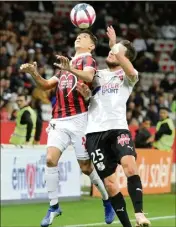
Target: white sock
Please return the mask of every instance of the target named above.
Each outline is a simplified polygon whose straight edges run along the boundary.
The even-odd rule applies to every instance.
[[[48,192],[48,196],[50,200],[50,206],[52,206],[58,203],[58,194],[59,178],[58,167],[47,167],[46,165],[45,171],[46,187]]]
[[[94,184],[101,194],[102,195],[102,199],[104,200],[108,200],[109,197],[104,185],[103,181],[102,181],[97,173],[95,167],[92,172],[89,176],[92,183],[93,184]]]

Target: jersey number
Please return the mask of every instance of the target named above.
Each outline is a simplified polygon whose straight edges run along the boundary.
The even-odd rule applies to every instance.
[[[96,149],[98,150],[94,150],[96,151],[91,153],[91,154],[93,162],[93,164],[95,164],[103,160],[104,159],[104,155],[102,154],[100,149]]]

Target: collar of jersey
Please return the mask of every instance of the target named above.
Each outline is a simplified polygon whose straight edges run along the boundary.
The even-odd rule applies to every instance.
[[[114,72],[123,71],[122,67],[121,69],[119,69],[115,71],[112,72]],[[109,68],[106,68],[107,71],[111,72]]]
[[[72,60],[74,60],[80,57],[85,56],[92,56],[91,53],[87,52],[79,54],[76,56],[72,57]]]

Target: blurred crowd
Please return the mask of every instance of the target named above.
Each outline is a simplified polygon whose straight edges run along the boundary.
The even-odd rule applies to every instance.
[[[53,65],[56,53],[71,57],[74,53],[73,44],[77,29],[71,23],[69,17],[69,12],[65,14],[61,14],[56,11],[56,2],[0,2],[0,34],[1,38],[0,57],[0,76],[1,120],[14,120],[17,107],[16,103],[17,95],[21,93],[28,95],[29,101],[32,107],[41,115],[41,107],[43,104],[50,105],[54,99],[54,91],[44,92],[37,87],[29,74],[21,73],[19,69],[22,63],[37,61],[40,75],[46,79],[51,77],[55,72]],[[136,68],[139,72],[160,72],[158,61],[160,53],[154,50],[153,42],[148,40],[163,39],[174,40],[176,44],[176,19],[173,7],[174,3],[140,2],[88,2],[96,8],[97,18],[92,30],[97,36],[99,41],[95,55],[105,57],[109,50],[105,31],[107,24],[111,23],[114,27],[119,39],[127,39],[132,42],[138,52],[138,56],[134,64]],[[159,119],[158,110],[162,107],[166,107],[170,109],[172,113],[176,113],[176,81],[168,82],[167,75],[161,80],[154,80],[152,85],[147,91],[143,89],[143,84],[139,82],[136,86],[127,104],[127,117],[129,125],[134,125],[138,126],[146,116],[151,119],[152,125],[156,126]],[[45,12],[52,14],[48,24],[41,23],[34,19],[29,22],[25,11],[38,12],[38,14]],[[172,52],[167,53],[172,60],[176,62],[176,45]],[[145,55],[146,51],[154,56],[150,59]],[[129,24],[128,29],[124,26]]]

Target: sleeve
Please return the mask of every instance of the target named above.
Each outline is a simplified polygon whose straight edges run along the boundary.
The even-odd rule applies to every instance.
[[[26,140],[28,142],[30,140],[33,127],[33,124],[29,111],[26,110],[23,114],[21,118],[21,122],[20,123],[25,125],[26,123],[27,127]]]
[[[83,70],[86,70],[93,69],[96,73],[97,67],[95,59],[92,58],[92,56],[86,56],[83,60]]]
[[[159,131],[156,132],[155,136],[155,140],[158,141],[164,134],[169,135],[173,134],[172,133],[172,132],[167,123],[163,123],[165,124],[162,124],[159,130]]]
[[[61,70],[55,74],[52,78],[56,80],[58,81],[56,82],[59,82],[59,78],[61,75]]]
[[[137,70],[135,68],[135,77],[132,81],[128,76],[126,76],[130,85],[133,86],[138,82],[139,78],[139,74]]]

